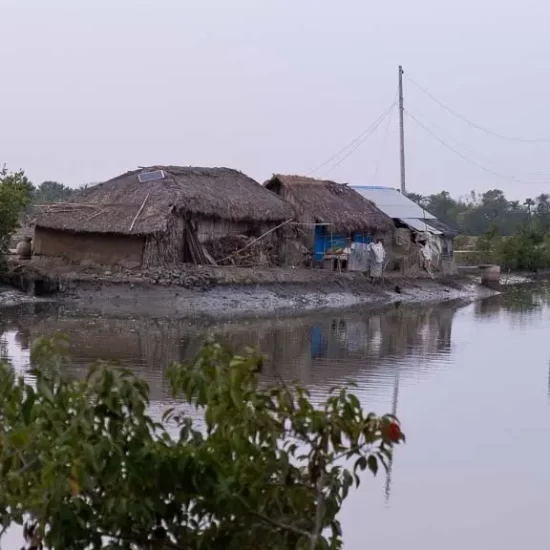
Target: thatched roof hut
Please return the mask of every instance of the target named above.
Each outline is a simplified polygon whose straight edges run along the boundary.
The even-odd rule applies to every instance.
[[[377,208],[370,200],[366,199],[346,184],[341,184],[327,180],[320,180],[303,176],[274,174],[272,178],[264,184],[267,188],[290,202],[295,207],[298,221],[321,224],[330,224],[335,231],[346,233],[359,232],[382,233],[392,232],[393,228],[393,221]]]
[[[204,244],[232,235],[246,235],[260,233],[294,217],[294,212],[289,204],[241,172],[226,168],[207,168],[164,166],[154,166],[129,172],[110,180],[79,191],[67,202],[43,206],[36,219],[35,232],[35,253],[39,255],[64,257],[77,262],[88,261],[103,265],[146,266],[177,262],[212,263]]]
[[[85,189],[75,194],[70,203],[61,203],[45,206],[37,217],[36,226],[51,229],[72,232],[148,235],[166,231],[171,214],[200,216],[233,221],[282,221],[292,217],[292,210],[286,202],[273,194],[268,192],[258,183],[241,172],[227,168],[209,168],[161,166],[131,171],[110,180]],[[152,181],[140,182],[140,174],[161,170],[164,177]]]

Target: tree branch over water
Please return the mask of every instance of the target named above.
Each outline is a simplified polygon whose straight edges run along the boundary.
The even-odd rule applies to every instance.
[[[314,406],[302,386],[282,384],[267,387],[258,380],[262,357],[250,349],[240,356],[211,341],[191,364],[173,366],[169,373],[174,398],[204,413],[206,432],[196,429],[191,419],[177,410],[167,411],[165,419],[176,424],[176,438],[149,416],[149,387],[129,371],[94,364],[85,379],[73,379],[64,374],[63,340],[39,340],[32,349],[35,385],[28,384],[5,364],[0,369],[0,510],[4,524],[26,525],[29,545],[43,544],[45,548],[69,548],[77,550],[114,547],[175,550],[237,546],[241,549],[342,547],[342,534],[336,517],[350,489],[360,483],[359,473],[368,468],[375,474],[388,449],[404,440],[396,418],[364,413],[357,398],[345,388],[333,392],[321,406]],[[353,461],[349,469],[336,463],[344,456]]]

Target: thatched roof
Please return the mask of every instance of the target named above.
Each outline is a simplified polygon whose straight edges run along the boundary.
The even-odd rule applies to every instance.
[[[330,223],[336,231],[351,232],[355,231],[384,232],[392,231],[394,227],[393,221],[382,212],[369,200],[363,197],[346,184],[340,184],[332,181],[315,179],[303,176],[274,174],[272,178],[264,184],[269,189],[288,198],[317,223]]]
[[[44,206],[36,221],[36,226],[74,232],[82,232],[147,235],[164,231],[171,213],[199,215],[237,221],[264,221],[277,222],[292,218],[293,214],[292,208],[282,199],[264,188],[258,183],[241,172],[226,168],[209,168],[157,166],[129,172],[108,181],[84,189],[73,196],[70,202]],[[141,183],[138,178],[141,173],[162,169],[166,176],[162,179]]]

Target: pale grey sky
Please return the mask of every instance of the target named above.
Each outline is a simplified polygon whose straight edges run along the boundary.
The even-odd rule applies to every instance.
[[[475,122],[501,134],[529,138],[550,138],[548,99],[550,95],[550,3],[545,1],[488,0],[371,2],[363,0],[178,0],[0,0],[0,160],[13,169],[24,168],[35,183],[51,178],[72,186],[107,179],[142,164],[173,164],[235,167],[262,182],[274,172],[307,174],[368,127],[395,98],[398,65],[436,97]],[[546,185],[523,184],[486,173],[450,152],[411,120],[406,118],[407,190],[425,193],[446,189],[456,195],[499,186],[516,199],[550,190],[550,143],[509,142],[484,134],[453,118],[405,79],[405,104],[413,114],[424,116],[433,130],[450,145],[465,144],[460,152],[486,167],[522,181],[548,181]],[[336,180],[356,184],[399,185],[397,112],[354,153],[326,176]]]

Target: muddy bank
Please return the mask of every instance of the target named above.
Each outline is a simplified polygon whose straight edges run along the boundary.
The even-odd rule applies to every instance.
[[[390,303],[399,301],[409,303],[436,302],[459,299],[474,299],[489,296],[495,293],[477,284],[480,279],[468,275],[431,279],[427,277],[407,278],[394,274],[387,274],[383,285],[372,285],[362,273],[337,273],[321,270],[270,268],[263,269],[196,266],[161,270],[131,271],[106,271],[63,264],[46,265],[35,262],[13,265],[7,281],[28,294],[69,304],[107,316],[128,315],[141,315],[169,317],[260,317],[301,314],[316,310],[348,308],[354,306]]]
[[[154,285],[146,283],[128,285],[124,283],[85,281],[72,282],[71,287],[59,297],[63,302],[72,304],[84,309],[94,310],[105,316],[130,315],[141,315],[187,317],[264,317],[278,315],[299,315],[308,312],[326,309],[337,309],[363,305],[377,305],[394,302],[417,303],[439,302],[464,298],[474,299],[489,296],[495,293],[466,278],[458,278],[441,280],[421,279],[412,281],[400,278],[392,278],[384,288],[374,287],[364,280],[349,280],[312,285],[304,283],[270,283],[250,285],[218,285],[206,290],[196,290],[179,287]]]

